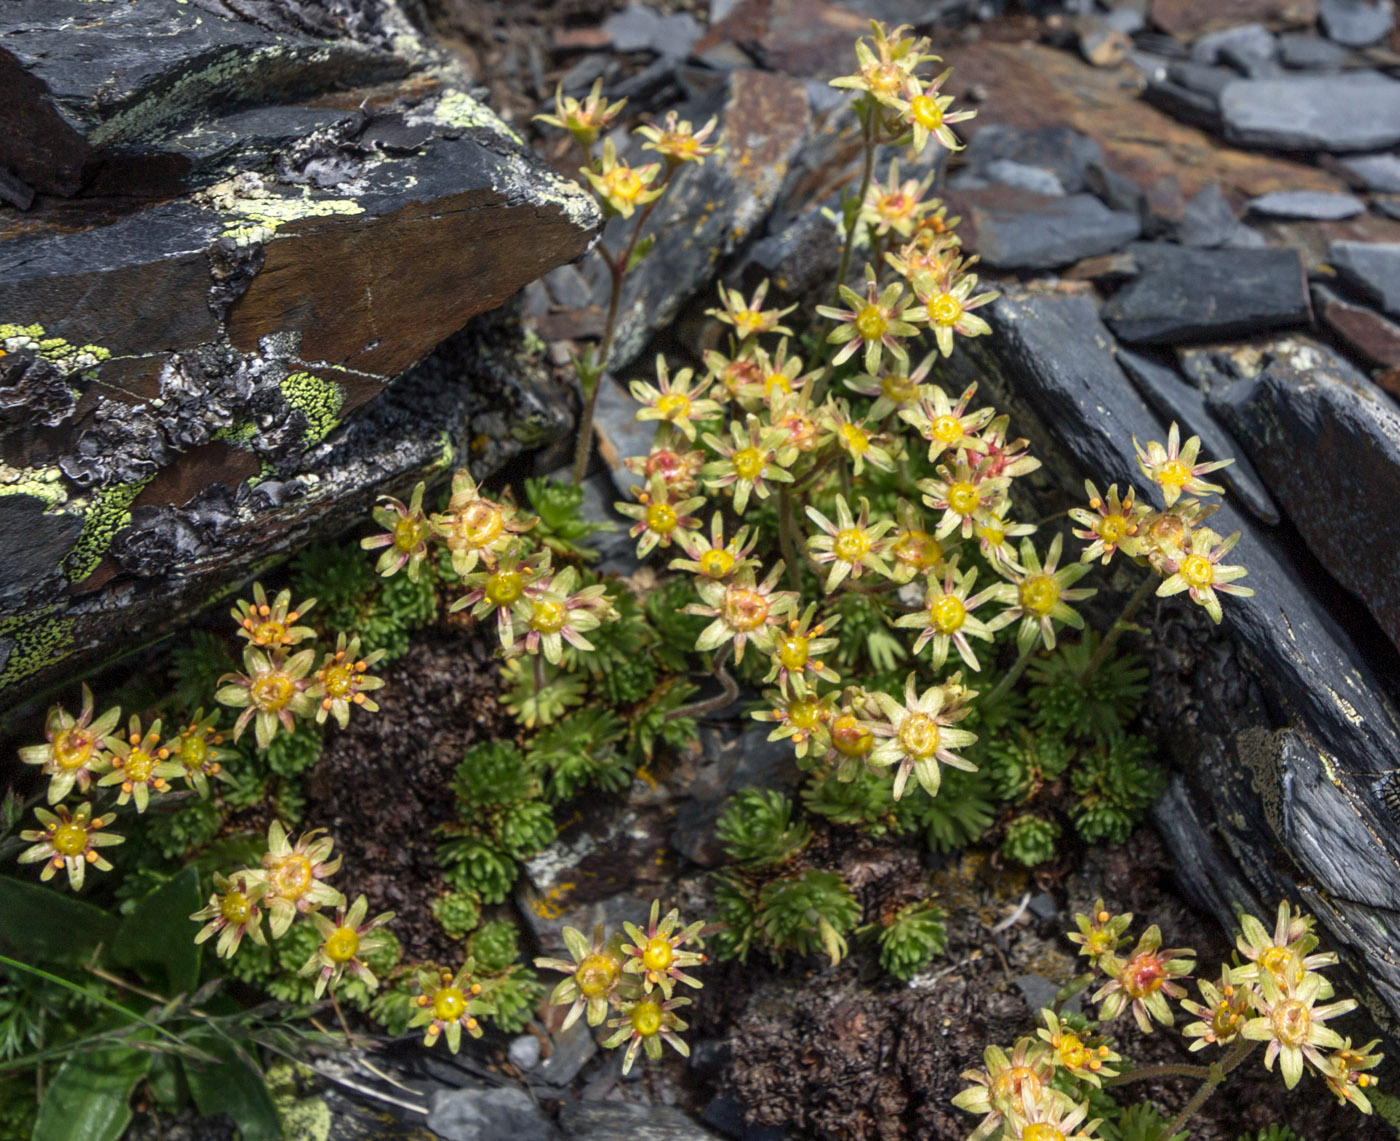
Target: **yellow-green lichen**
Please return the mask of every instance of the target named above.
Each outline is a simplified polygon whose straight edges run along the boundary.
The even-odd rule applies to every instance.
[[[306,372],[293,372],[282,381],[280,387],[283,395],[291,406],[301,412],[306,417],[307,427],[302,441],[308,446],[318,443],[339,424],[339,413],[344,401],[344,389],[337,383]]]
[[[72,655],[74,642],[74,619],[40,616],[29,620],[21,617],[0,620],[0,639],[13,642],[0,670],[0,688],[12,684]]]
[[[112,355],[108,349],[94,344],[75,346],[64,338],[49,336],[41,324],[22,325],[10,323],[0,323],[0,348],[6,353],[30,350],[56,366],[66,375],[95,368]]]
[[[214,440],[245,448],[250,444],[257,431],[257,426],[251,422],[239,422],[220,429],[213,433],[211,437]]]
[[[59,508],[67,502],[68,495],[59,467],[33,467],[18,469],[0,462],[0,495],[29,495],[42,501],[47,512]]]
[[[81,582],[95,570],[118,532],[131,522],[130,505],[153,476],[142,480],[106,486],[95,490],[84,512],[83,526],[77,541],[65,561],[65,573],[71,583]]]
[[[222,233],[223,237],[233,239],[239,246],[268,241],[282,225],[302,218],[357,215],[364,213],[364,207],[349,198],[334,199],[314,197],[309,187],[303,187],[298,195],[284,195],[269,189],[260,175],[250,172],[214,185],[194,196],[195,201],[208,206],[226,216],[228,224]]]
[[[450,89],[440,97],[430,113],[433,120],[448,125],[463,128],[484,128],[505,136],[520,145],[524,145],[522,137],[488,107],[464,92]]]

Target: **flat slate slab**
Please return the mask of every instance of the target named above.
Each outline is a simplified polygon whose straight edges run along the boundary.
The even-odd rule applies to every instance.
[[[1296,251],[1283,248],[1245,249],[1195,249],[1155,243],[1134,245],[1131,249],[1142,270],[1138,278],[1119,291],[1104,305],[1103,319],[1119,338],[1130,344],[1165,344],[1224,339],[1241,334],[1306,323],[1311,313],[1302,263]]]
[[[1225,85],[1218,101],[1226,139],[1240,145],[1275,149],[1340,153],[1379,150],[1400,143],[1400,82],[1369,70],[1338,75],[1294,75],[1276,78],[1240,79]]]
[[[1377,243],[1350,241],[1335,241],[1328,246],[1327,261],[1336,270],[1343,281],[1391,316],[1400,317],[1400,243]]]
[[[1269,217],[1320,220],[1343,220],[1365,212],[1365,203],[1351,194],[1311,191],[1278,191],[1254,198],[1248,204],[1248,212]]]
[[[976,251],[987,266],[997,269],[1049,269],[1061,267],[1091,256],[1113,252],[1137,237],[1142,227],[1137,214],[1111,210],[1091,194],[1074,194],[1062,197],[1041,195],[1005,186],[994,187],[948,193],[949,211],[963,217],[961,231],[966,247]]]

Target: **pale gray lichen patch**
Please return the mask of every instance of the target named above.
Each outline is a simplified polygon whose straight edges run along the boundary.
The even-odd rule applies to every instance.
[[[487,106],[461,90],[450,89],[444,92],[436,101],[410,113],[406,121],[412,125],[425,122],[432,122],[452,127],[487,129],[523,146],[525,142],[520,135]]]

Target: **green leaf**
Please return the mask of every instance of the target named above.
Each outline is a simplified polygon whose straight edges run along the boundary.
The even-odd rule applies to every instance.
[[[207,1032],[197,1032],[189,1036],[190,1043],[220,1059],[220,1066],[209,1066],[187,1059],[183,1060],[184,1071],[196,1106],[204,1117],[227,1112],[239,1128],[243,1141],[282,1141],[283,1132],[277,1111],[263,1076],[252,1064],[245,1053],[226,1038]]]
[[[47,1088],[32,1134],[32,1141],[118,1141],[131,1119],[129,1100],[134,1087],[147,1073],[152,1055],[148,1052],[120,1046],[72,1055],[64,1062]]]
[[[188,867],[139,901],[133,911],[120,922],[110,947],[109,956],[115,964],[145,971],[154,968],[169,995],[185,993],[194,989],[198,982],[202,948],[192,941],[198,929],[189,917],[202,906],[198,874],[193,867]]]
[[[638,264],[649,254],[655,243],[655,234],[648,234],[639,240],[633,250],[628,260],[625,272],[632,270]]]
[[[48,964],[61,963],[75,964],[85,962],[98,944],[110,942],[117,925],[116,916],[54,888],[0,875],[0,914],[5,917],[0,932],[0,948],[9,947],[17,958]]]

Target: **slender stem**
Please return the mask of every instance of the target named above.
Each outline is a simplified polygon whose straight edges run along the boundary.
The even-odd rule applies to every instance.
[[[1149,574],[1140,584],[1107,634],[1102,640],[1079,678],[1080,683],[1084,683],[1091,677],[1107,658],[1110,651],[1127,628],[1127,625],[1146,601],[1157,584],[1157,580]]]
[[[1133,1069],[1109,1078],[1100,1079],[1105,1087],[1111,1087],[1129,1084],[1134,1082],[1172,1077],[1182,1077],[1205,1081],[1210,1080],[1210,1067],[1181,1063],[1163,1063]]]
[[[1006,694],[1019,679],[1028,665],[1037,647],[1037,643],[1032,641],[1020,654],[1010,670],[1003,676],[995,687],[980,701],[984,704],[992,704]]]
[[[664,722],[670,722],[685,717],[697,717],[724,707],[736,699],[739,691],[737,683],[728,672],[725,665],[733,644],[726,644],[716,654],[713,666],[714,675],[724,689],[718,696],[679,707],[666,715]]]
[[[536,694],[542,693],[546,687],[546,681],[543,662],[542,655],[537,653],[533,657],[533,674]]]
[[[836,281],[837,290],[836,294],[838,305],[840,300],[839,286],[846,284],[855,246],[854,236],[858,227],[860,212],[859,207],[863,205],[873,177],[875,145],[871,127],[871,112],[865,110],[862,114],[863,166],[861,183],[856,199],[859,208],[852,212],[847,223],[841,261]]]
[[[1239,1066],[1258,1046],[1259,1042],[1241,1039],[1231,1049],[1224,1059],[1216,1066],[1211,1067],[1210,1075],[1182,1109],[1160,1134],[1158,1141],[1170,1141],[1203,1105],[1233,1070]]]
[[[786,564],[790,588],[801,595],[801,565],[798,557],[793,528],[793,503],[789,485],[779,485],[777,509],[778,513],[780,547]]]
[[[593,388],[588,394],[579,425],[572,479],[574,485],[582,484],[592,449],[592,430],[598,397],[614,340],[623,282],[644,226],[661,198],[657,197],[645,206],[639,215],[626,247],[615,260],[599,247],[600,254],[608,268],[611,282],[609,303],[603,334],[594,362]],[[662,186],[663,190],[669,181],[669,172]]]

